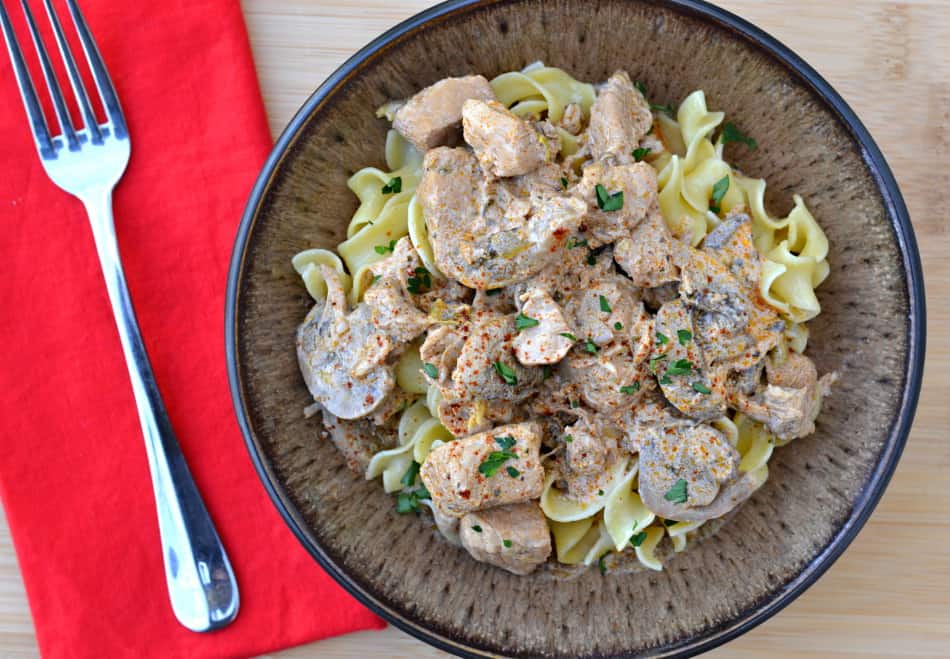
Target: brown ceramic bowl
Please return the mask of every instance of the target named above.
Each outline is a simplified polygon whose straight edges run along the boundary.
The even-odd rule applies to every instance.
[[[816,580],[845,549],[869,516],[895,467],[911,423],[920,384],[924,349],[924,297],[919,259],[906,208],[888,166],[867,131],[837,93],[807,64],[771,37],[729,13],[695,0],[448,1],[405,22],[362,49],[315,91],[281,136],[250,197],[234,247],[227,301],[227,353],[237,415],[261,478],[287,523],[316,560],[352,594],[395,625],[439,647],[462,655],[585,656],[694,653],[724,642],[772,616]],[[654,98],[678,102],[692,89],[705,89],[709,103],[758,137],[759,150],[736,149],[727,155],[744,170],[767,179],[772,213],[787,213],[794,191],[803,195],[830,238],[831,275],[818,291],[824,312],[813,322],[809,350],[821,371],[838,370],[842,377],[819,417],[817,432],[774,453],[768,482],[718,532],[670,559],[664,572],[601,576],[595,569],[572,581],[556,581],[542,572],[520,578],[478,562],[440,539],[423,517],[399,516],[378,482],[366,482],[347,469],[333,445],[320,439],[320,418],[305,419],[301,411],[310,401],[295,362],[294,331],[312,303],[290,268],[290,257],[304,248],[336,246],[357,203],[344,182],[362,165],[382,165],[386,122],[374,118],[374,109],[388,99],[403,97],[443,77],[478,72],[490,77],[540,59],[587,81],[602,80],[619,67],[645,82]]]

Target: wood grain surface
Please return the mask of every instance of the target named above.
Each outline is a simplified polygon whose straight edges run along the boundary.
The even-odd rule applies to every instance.
[[[718,3],[763,28],[797,52],[831,82],[859,114],[887,156],[910,208],[924,265],[929,319],[929,336],[924,385],[913,431],[895,476],[871,520],[841,559],[811,589],[773,619],[710,655],[723,657],[878,656],[950,657],[950,349],[950,217],[940,199],[950,186],[950,4],[947,0],[888,2],[881,0],[828,1],[732,0]],[[275,137],[312,90],[353,52],[389,27],[432,4],[424,0],[242,0],[271,127]],[[16,659],[37,656],[30,615],[5,519],[0,515],[0,657]],[[435,657],[443,654],[393,628],[329,639],[273,655],[280,658],[329,657]]]

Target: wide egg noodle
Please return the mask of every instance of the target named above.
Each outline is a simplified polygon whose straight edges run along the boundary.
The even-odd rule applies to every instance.
[[[594,102],[596,94],[592,85],[578,81],[561,69],[553,67],[546,67],[539,61],[518,72],[510,72],[502,74],[493,79],[490,83],[498,101],[510,109],[515,114],[522,117],[539,116],[546,111],[548,120],[555,124],[560,121],[568,104],[575,103],[581,107],[585,120],[589,117],[590,109]]]

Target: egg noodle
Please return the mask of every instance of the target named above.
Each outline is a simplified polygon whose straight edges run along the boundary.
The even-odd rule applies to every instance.
[[[814,289],[829,275],[827,238],[799,195],[793,196],[794,206],[785,218],[771,217],[764,205],[766,181],[745,176],[723,159],[725,144],[737,140],[755,147],[755,143],[724,121],[725,114],[708,110],[702,89],[690,93],[675,111],[658,111],[652,128],[658,146],[644,156],[657,172],[660,212],[673,235],[696,247],[722,220],[710,206],[715,198],[723,216],[736,206],[745,206],[752,219],[753,243],[763,259],[758,293],[787,322],[781,351],[804,352],[809,337],[805,323],[821,311]],[[351,305],[357,304],[374,278],[369,266],[385,258],[393,242],[407,235],[427,270],[435,278],[442,278],[434,259],[423,212],[414,192],[422,177],[423,156],[402,137],[390,129],[385,144],[385,170],[367,166],[351,176],[347,184],[360,202],[336,251],[309,248],[293,257],[293,265],[313,299],[322,301],[328,293],[319,266],[328,266],[337,272]],[[540,505],[552,532],[559,563],[593,565],[611,552],[633,551],[642,566],[657,571],[664,567],[655,550],[666,536],[677,553],[703,522],[666,522],[646,508],[638,493],[638,458],[617,460],[611,468],[603,495],[590,503],[578,503],[557,489],[555,472],[546,475]],[[400,414],[397,447],[375,453],[366,470],[366,479],[381,477],[386,493],[409,492],[404,476],[414,463],[422,464],[431,450],[454,437],[437,419],[438,391],[427,386],[417,341],[402,354],[396,367],[396,385],[418,398]],[[499,101],[520,117],[546,116],[552,123],[561,120],[569,104],[576,104],[587,120],[597,93],[592,85],[577,81],[564,71],[538,63],[516,72],[503,73],[489,83]],[[741,454],[739,470],[762,484],[768,477],[768,462],[775,446],[782,445],[763,425],[738,413],[711,422]],[[579,153],[578,137],[558,127],[564,157]],[[378,113],[392,120],[392,107],[384,106]]]

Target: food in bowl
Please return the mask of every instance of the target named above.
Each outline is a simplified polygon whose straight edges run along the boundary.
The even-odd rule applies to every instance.
[[[300,252],[293,261],[315,303],[296,333],[299,368],[314,400],[307,413],[322,413],[326,433],[351,467],[369,479],[381,477],[400,514],[430,510],[441,533],[477,559],[521,575],[543,564],[598,565],[605,572],[628,556],[649,569],[663,569],[656,547],[666,538],[678,552],[702,524],[729,514],[765,482],[772,450],[810,433],[835,374],[819,375],[805,352],[809,321],[821,311],[814,290],[829,273],[827,238],[799,196],[786,218],[772,218],[764,208],[765,181],[747,177],[723,160],[725,145],[733,141],[753,150],[757,142],[707,108],[703,91],[692,92],[677,108],[649,103],[646,88],[620,70],[596,88],[540,63],[490,80],[478,75],[442,79],[405,101],[387,103],[377,113],[392,122],[385,148],[387,171],[364,167],[348,181],[361,202],[336,253],[318,248]]]

